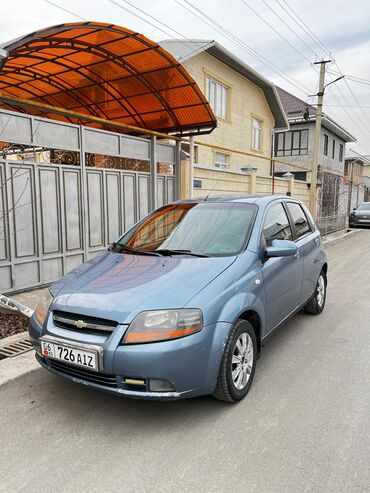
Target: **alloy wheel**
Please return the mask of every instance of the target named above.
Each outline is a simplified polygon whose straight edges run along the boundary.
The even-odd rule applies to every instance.
[[[325,281],[323,276],[321,275],[319,276],[317,287],[317,302],[320,308],[322,307],[325,299]]]
[[[234,385],[237,390],[243,390],[250,378],[253,366],[254,354],[253,343],[251,338],[248,333],[243,332],[236,341],[232,356],[232,380]]]

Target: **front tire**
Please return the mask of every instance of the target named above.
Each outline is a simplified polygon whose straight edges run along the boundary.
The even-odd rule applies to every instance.
[[[219,371],[216,388],[212,395],[217,399],[231,403],[235,403],[243,399],[248,392],[252,384],[255,371],[257,356],[257,343],[254,329],[250,322],[240,319],[238,319],[230,333],[224,352]]]
[[[326,299],[327,278],[325,272],[322,270],[318,279],[315,291],[311,298],[305,306],[304,308],[307,313],[316,315],[321,313],[324,310]]]

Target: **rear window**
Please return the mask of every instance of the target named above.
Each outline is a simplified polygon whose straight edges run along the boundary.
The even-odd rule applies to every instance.
[[[363,203],[358,206],[357,210],[364,211],[364,210],[368,211],[369,210],[370,212],[370,203]]]
[[[295,234],[297,238],[301,237],[305,235],[311,231],[311,228],[304,211],[300,205],[296,203],[287,203],[287,206],[292,218],[294,225],[295,230]]]

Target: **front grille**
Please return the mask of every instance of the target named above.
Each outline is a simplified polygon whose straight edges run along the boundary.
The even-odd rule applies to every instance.
[[[113,388],[117,388],[117,384],[116,377],[112,375],[89,371],[79,367],[75,367],[56,360],[49,359],[48,361],[51,368],[55,370],[60,373],[83,380],[89,382],[107,387]]]
[[[103,332],[104,333],[112,333],[115,328],[118,324],[114,321],[71,313],[59,311],[53,311],[53,322],[55,326],[71,330],[84,332],[91,333]]]

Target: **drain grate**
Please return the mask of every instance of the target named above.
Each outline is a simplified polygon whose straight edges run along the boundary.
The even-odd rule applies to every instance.
[[[0,360],[7,358],[11,358],[28,351],[32,349],[32,345],[28,338],[25,334],[24,338],[13,342],[9,342],[9,343],[0,347]]]

